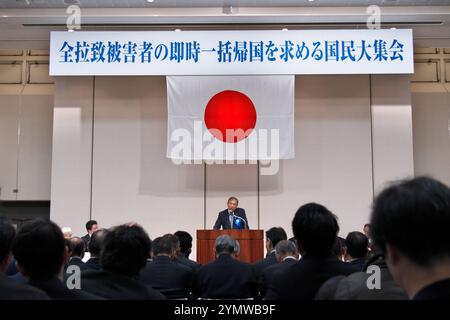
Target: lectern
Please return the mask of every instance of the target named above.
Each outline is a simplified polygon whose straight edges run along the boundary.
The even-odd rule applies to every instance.
[[[239,260],[245,262],[252,263],[262,259],[264,254],[264,244],[263,240],[264,235],[263,230],[251,230],[245,229],[241,230],[233,229],[228,230],[197,230],[197,262],[201,264],[205,264],[214,260],[215,258],[214,247],[216,238],[221,235],[227,234],[239,241],[240,249]]]

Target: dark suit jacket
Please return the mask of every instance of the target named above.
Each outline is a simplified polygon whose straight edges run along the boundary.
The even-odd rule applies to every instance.
[[[50,297],[43,291],[37,288],[24,284],[19,283],[9,278],[4,274],[0,271],[0,300],[50,300]]]
[[[91,270],[91,269],[95,270],[99,270],[101,269],[100,262],[99,263],[100,259],[98,258],[90,258],[89,261],[88,259],[84,265],[84,270]]]
[[[370,265],[377,265],[380,269],[380,289],[372,290],[367,287],[367,281],[371,274],[364,271],[352,273],[348,276],[343,276],[343,275],[332,277],[323,284],[316,295],[316,300],[404,300],[408,299],[406,294],[394,280],[383,258],[370,263]]]
[[[88,292],[107,299],[120,300],[161,300],[166,298],[163,295],[150,287],[143,284],[133,278],[114,272],[103,270],[86,270],[81,273],[81,288]]]
[[[29,284],[44,291],[51,299],[58,300],[96,300],[101,299],[101,297],[91,294],[82,290],[76,289],[69,289],[62,281],[55,277],[51,279],[46,280],[30,279]]]
[[[80,257],[71,257],[69,261],[68,266],[74,265],[78,266],[82,271],[84,268],[85,264]]]
[[[187,266],[179,263],[167,256],[155,256],[151,262],[147,262],[147,264],[141,271],[138,278],[139,281],[151,287],[165,295],[169,299],[190,298],[192,290],[194,278],[194,270]]]
[[[83,241],[85,245],[85,251],[88,252],[89,250],[90,237],[89,234],[84,235],[86,236],[81,237],[81,238]]]
[[[450,277],[449,279],[445,279],[431,284],[420,290],[413,298],[413,300],[443,300],[450,301]]]
[[[256,278],[251,265],[237,260],[228,254],[221,254],[216,260],[201,267],[197,273],[195,288],[195,295],[202,298],[225,299],[242,299],[256,296],[257,287]]]
[[[229,216],[228,209],[222,210],[224,211],[219,212],[218,217],[214,226],[214,229],[220,229],[221,227],[224,229],[232,229],[230,222]],[[245,220],[246,229],[249,229],[248,221],[245,212],[245,210],[241,208],[236,208],[234,212],[234,215],[238,216]]]
[[[349,262],[350,264],[350,265],[354,266],[360,270],[358,271],[362,271],[366,264],[366,262],[364,258],[360,258]]]
[[[270,296],[272,293],[275,285],[274,280],[276,273],[283,273],[286,269],[288,267],[299,262],[295,259],[289,258],[281,262],[271,265],[264,269],[261,276],[260,281],[259,293],[261,297],[265,297],[266,295]]]
[[[185,265],[191,268],[192,270],[197,271],[201,266],[201,265],[192,260],[188,259],[183,253],[180,253],[175,260],[177,262],[183,265]]]
[[[276,255],[274,250],[273,252],[271,252],[263,259],[254,263],[253,266],[255,274],[259,283],[260,283],[263,272],[266,268],[273,265],[278,263],[276,259]]]
[[[335,255],[330,254],[318,257],[307,254],[303,255],[299,262],[287,267],[283,273],[277,273],[274,277],[273,281],[275,284],[273,292],[269,295],[265,295],[267,299],[292,300],[313,300],[317,292],[324,282],[330,278],[337,275],[348,275],[359,270],[347,263],[338,260]]]

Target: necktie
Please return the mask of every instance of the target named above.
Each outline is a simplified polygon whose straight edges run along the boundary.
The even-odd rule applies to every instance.
[[[229,211],[229,215],[230,225],[231,229],[233,229],[233,216],[231,211]]]

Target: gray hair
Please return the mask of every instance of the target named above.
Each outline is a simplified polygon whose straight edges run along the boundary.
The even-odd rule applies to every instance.
[[[240,245],[238,240],[235,240],[235,244],[233,253],[237,255],[239,255],[240,251]]]
[[[216,254],[227,253],[231,254],[235,252],[236,245],[236,241],[229,235],[222,235],[216,238],[215,245]]]
[[[293,242],[289,240],[280,240],[275,247],[275,252],[277,256],[282,255],[296,255],[297,253],[297,248],[294,242]]]

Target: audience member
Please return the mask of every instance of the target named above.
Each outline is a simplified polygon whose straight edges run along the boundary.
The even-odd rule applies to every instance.
[[[297,241],[297,244],[302,257],[298,262],[286,268],[283,273],[277,273],[274,277],[273,282],[275,285],[272,294],[265,296],[269,299],[283,299],[312,300],[323,283],[333,276],[340,275],[347,275],[357,271],[355,267],[338,260],[335,255],[330,252],[335,242],[339,227],[335,216],[326,208],[319,204],[313,203],[309,203],[300,207],[296,213],[292,223],[293,233]]]
[[[395,183],[388,187],[377,196],[374,202],[370,224],[370,231],[375,247],[384,252],[387,264],[394,279],[405,291],[410,299],[421,300],[450,300],[450,188],[442,183],[424,176]]]
[[[200,298],[227,299],[242,299],[255,297],[257,288],[256,279],[251,265],[237,260],[232,256],[235,251],[236,242],[230,235],[220,235],[215,242],[215,248],[216,260],[203,266],[198,270],[195,287],[195,295]]]
[[[135,278],[146,264],[151,250],[151,242],[149,237],[142,227],[135,224],[131,225],[123,225],[115,227],[106,234],[100,260],[101,270],[86,270],[82,272],[81,285],[83,289],[96,295],[109,299],[114,299],[155,300],[164,299],[163,295],[155,290],[139,282]]]

